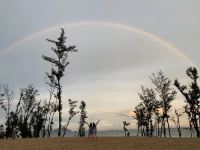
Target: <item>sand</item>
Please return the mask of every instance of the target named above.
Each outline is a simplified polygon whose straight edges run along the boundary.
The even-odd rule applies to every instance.
[[[90,140],[87,138],[58,138],[44,139],[40,138],[38,139],[18,139],[14,140],[8,139],[0,140],[0,150],[200,150],[200,139],[194,138],[184,138],[180,139],[176,138],[169,139],[169,138],[147,138],[125,137],[98,137],[100,138],[94,140]]]

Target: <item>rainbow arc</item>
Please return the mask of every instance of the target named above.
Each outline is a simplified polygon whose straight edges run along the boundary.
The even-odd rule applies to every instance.
[[[0,54],[3,54],[13,50],[17,47],[41,35],[58,29],[59,28],[75,27],[88,26],[105,26],[110,27],[127,30],[140,34],[155,41],[159,44],[164,46],[165,47],[170,51],[174,53],[185,61],[191,65],[196,66],[194,62],[193,62],[179,49],[174,46],[173,45],[162,38],[155,35],[151,33],[136,27],[122,24],[117,23],[105,22],[77,22],[73,23],[67,23],[60,25],[55,26],[47,28],[44,29],[33,34],[23,38],[17,41],[8,47],[2,50],[1,50]]]

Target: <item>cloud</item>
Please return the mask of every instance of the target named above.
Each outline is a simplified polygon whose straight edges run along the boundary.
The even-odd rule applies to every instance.
[[[127,110],[113,110],[107,111],[109,110],[101,111],[92,111],[88,108],[86,108],[88,118],[86,120],[88,123],[93,122],[95,122],[96,123],[99,119],[100,121],[98,125],[98,130],[113,130],[122,129],[123,121],[127,121],[131,123],[134,122],[132,117],[129,116]],[[70,130],[77,130],[79,126],[80,114],[77,114],[71,121],[69,127]],[[67,109],[63,109],[62,113],[63,121],[63,125],[67,122],[68,114]],[[54,120],[55,121],[54,128],[58,128],[58,115],[55,115]],[[134,127],[133,123],[130,127],[130,128],[134,128]],[[85,125],[86,129],[88,128],[87,125]]]
[[[63,98],[64,105],[67,109],[67,103],[64,101],[70,98],[77,100],[85,100],[88,105],[88,111],[94,120],[100,118],[102,119],[102,129],[114,128],[117,123],[117,128],[121,128],[121,120],[127,119],[125,113],[117,113],[124,109],[130,110],[138,101],[137,93],[140,91],[140,85],[152,86],[149,82],[149,75],[156,70],[161,69],[172,79],[185,77],[185,71],[188,64],[162,46],[155,42],[140,35],[128,31],[116,29],[109,27],[101,27],[89,26],[91,27],[66,28],[67,40],[68,44],[77,46],[78,53],[70,55],[70,64],[62,81],[63,85]],[[103,21],[116,22],[136,26],[162,37],[182,49],[197,63],[199,63],[198,52],[199,48],[198,35],[200,23],[198,20],[199,16],[199,2],[195,1],[186,1],[180,2],[176,1],[170,2],[161,2],[156,0],[149,2],[128,0],[126,3],[118,1],[109,1],[103,0],[99,2],[92,0],[81,2],[77,6],[77,2],[55,1],[49,1],[47,6],[45,1],[31,2],[27,2],[24,0],[19,2],[2,2],[0,13],[1,24],[0,33],[1,49],[7,47],[12,43],[23,37],[30,35],[47,27],[69,22],[90,21]],[[0,78],[2,83],[8,83],[11,88],[15,90],[16,96],[19,92],[19,88],[23,88],[32,83],[40,90],[41,98],[47,97],[47,91],[44,84],[44,76],[45,72],[50,70],[50,65],[41,59],[42,54],[52,56],[51,45],[45,41],[46,37],[56,39],[60,32],[59,29],[57,31],[48,33],[21,45],[12,51],[4,55],[0,55],[0,65],[1,71]],[[77,123],[78,117],[73,122],[72,127]],[[177,105],[182,102],[178,100],[173,104]],[[69,5],[69,9],[64,9]],[[95,115],[96,111],[101,111]],[[37,11],[34,10],[37,6]],[[184,98],[180,97],[181,101]],[[58,11],[51,11],[53,9]]]

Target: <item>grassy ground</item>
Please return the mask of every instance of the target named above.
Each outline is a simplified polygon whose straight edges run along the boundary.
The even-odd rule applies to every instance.
[[[99,138],[94,140],[90,140],[87,138],[62,138],[40,139],[18,139],[14,140],[8,139],[0,140],[0,150],[200,150],[200,139],[194,138],[185,138],[181,139],[175,138],[169,139],[168,137],[167,139],[161,138],[144,138],[128,137],[130,138],[122,137],[101,137]]]

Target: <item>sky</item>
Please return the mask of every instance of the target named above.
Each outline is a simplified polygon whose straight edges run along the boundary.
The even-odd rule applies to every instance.
[[[50,64],[41,59],[42,55],[54,56],[51,50],[52,45],[45,40],[46,38],[57,39],[60,33],[60,27],[64,28],[67,36],[67,45],[76,45],[78,52],[69,55],[70,64],[66,70],[65,76],[62,81],[63,87],[63,125],[66,121],[68,108],[67,99],[77,100],[79,101],[83,100],[87,103],[88,122],[101,120],[98,126],[99,130],[122,129],[122,122],[125,120],[132,123],[129,128],[134,128],[136,122],[128,115],[140,101],[138,95],[141,90],[141,85],[148,87],[153,87],[149,78],[153,72],[156,72],[162,69],[166,76],[173,80],[178,78],[187,85],[185,71],[190,66],[194,66],[199,67],[200,46],[199,42],[200,36],[200,23],[199,19],[200,11],[200,0],[194,0],[133,0],[50,0],[9,0],[1,2],[0,9],[0,83],[7,83],[15,92],[15,98],[14,103],[18,102],[19,89],[27,87],[27,85],[32,83],[40,92],[38,99],[43,99],[48,98],[48,92],[45,86],[44,76],[50,69]],[[173,106],[180,109],[184,104],[184,99],[179,92]],[[78,115],[72,121],[69,129],[76,130],[78,126]],[[5,114],[1,111],[0,117],[3,119]],[[57,115],[55,120],[57,123]]]

